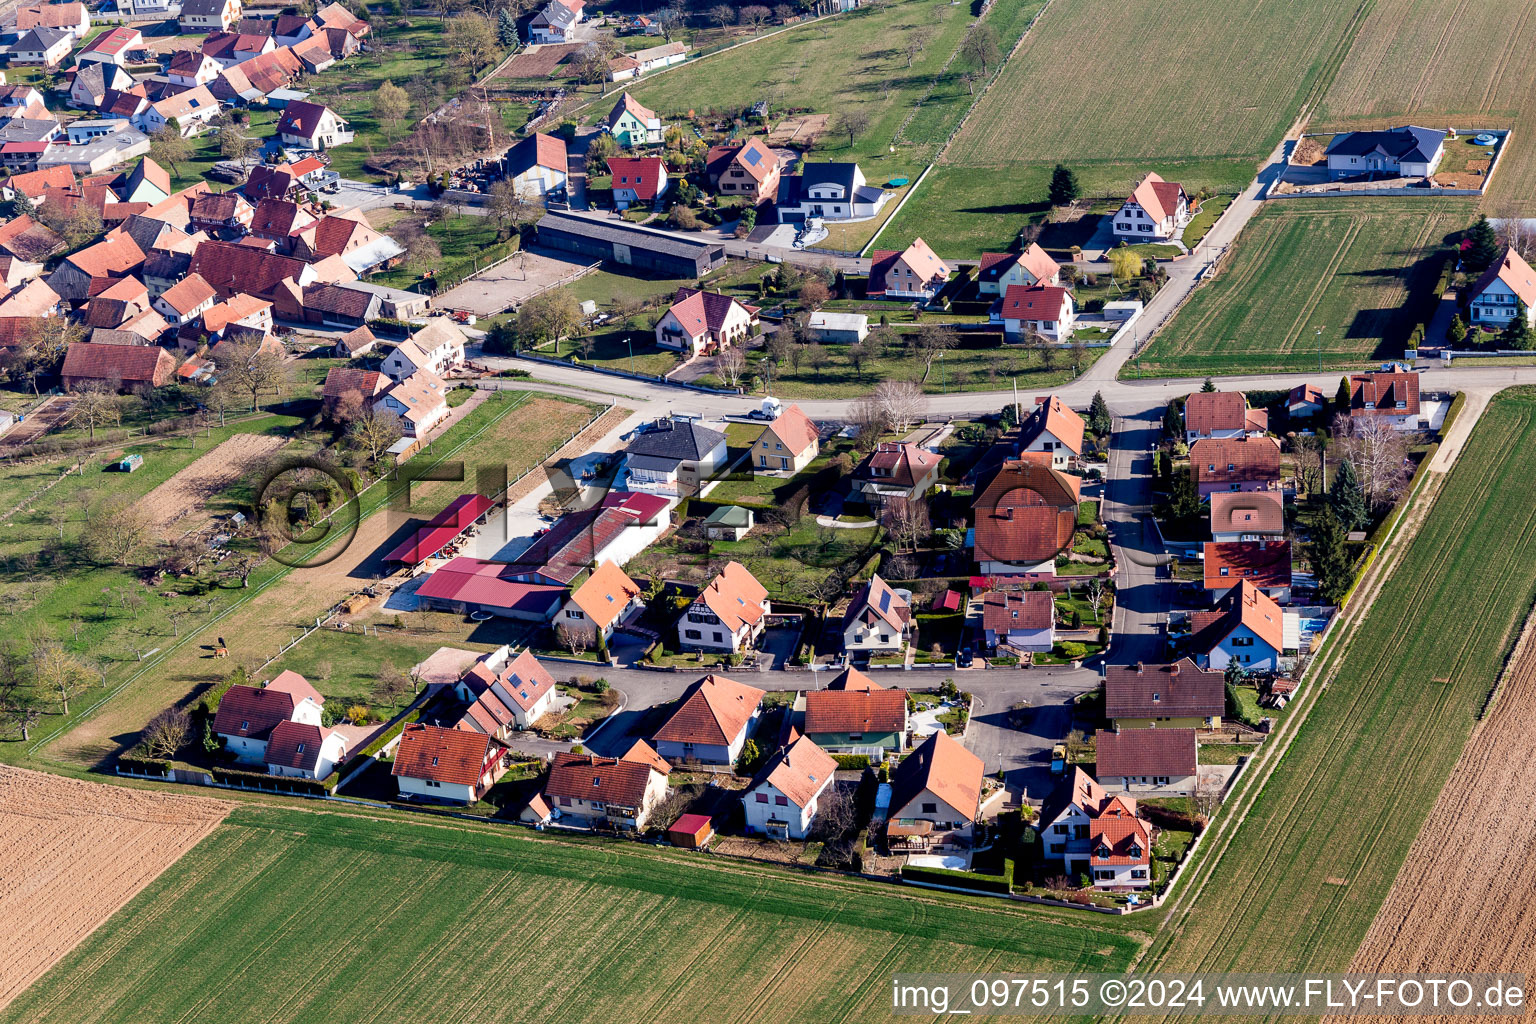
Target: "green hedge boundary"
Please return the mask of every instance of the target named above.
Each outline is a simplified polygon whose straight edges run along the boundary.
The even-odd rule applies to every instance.
[[[1011,894],[1013,887],[1015,864],[1012,859],[1005,859],[1003,873],[999,875],[926,867],[903,866],[899,875],[905,881],[925,882],[959,888],[966,888],[988,893]]]

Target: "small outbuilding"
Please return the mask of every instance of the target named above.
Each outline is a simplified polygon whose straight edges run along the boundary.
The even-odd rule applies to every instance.
[[[717,509],[708,516],[705,521],[706,534],[710,540],[720,540],[739,541],[754,527],[754,516],[752,510],[738,506],[728,505]]]
[[[680,816],[667,832],[667,839],[676,847],[687,849],[704,849],[715,835],[710,816],[703,814],[691,813]]]

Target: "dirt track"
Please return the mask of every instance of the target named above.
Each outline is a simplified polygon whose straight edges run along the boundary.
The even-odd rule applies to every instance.
[[[200,796],[153,793],[0,766],[0,899],[0,1009],[8,1003],[219,824],[233,804]]]
[[[1536,719],[1536,619],[1527,622],[1490,715],[1476,727],[1400,871],[1394,885],[1349,967],[1350,973],[1390,973],[1507,972],[1536,974],[1536,914],[1531,914],[1531,893],[1536,890],[1536,760],[1529,755],[1531,722]],[[1385,1021],[1399,1018],[1381,1016],[1361,1019]]]
[[[163,532],[174,523],[177,527],[171,532],[181,536],[206,522],[206,502],[271,456],[287,442],[284,438],[260,434],[236,434],[175,474],[136,503],[136,509],[152,531]]]

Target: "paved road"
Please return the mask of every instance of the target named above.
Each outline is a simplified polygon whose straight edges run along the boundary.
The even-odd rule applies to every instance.
[[[1103,515],[1109,531],[1117,568],[1116,599],[1109,663],[1118,664],[1161,661],[1165,651],[1164,630],[1167,619],[1170,583],[1165,580],[1161,565],[1165,560],[1151,520],[1152,447],[1162,434],[1159,410],[1155,408],[1139,415],[1117,418],[1109,456],[1109,471]]]

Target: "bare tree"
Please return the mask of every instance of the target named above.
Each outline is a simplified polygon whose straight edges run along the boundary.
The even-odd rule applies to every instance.
[[[659,25],[665,39],[670,42],[673,34],[682,25],[684,16],[680,6],[670,5],[657,11],[651,18]]]
[[[899,497],[888,500],[883,511],[883,524],[898,544],[898,550],[904,548],[915,551],[919,542],[932,533],[932,523],[930,507],[924,498],[904,499]]]
[[[190,733],[191,724],[189,715],[184,710],[169,706],[151,718],[144,728],[141,739],[146,750],[152,757],[173,758],[185,744]]]
[[[1310,495],[1320,493],[1326,456],[1326,441],[1315,435],[1297,435],[1292,442],[1293,453],[1296,457],[1296,471],[1298,480],[1304,493]]]
[[[930,376],[933,363],[944,352],[955,348],[958,344],[958,335],[950,328],[937,324],[927,324],[906,335],[906,343],[913,356],[924,367],[920,383],[926,383]]]
[[[903,52],[907,60],[907,68],[911,69],[916,58],[921,55],[926,47],[927,40],[922,32],[914,31],[907,38],[903,48]]]
[[[753,4],[742,7],[737,16],[738,23],[748,28],[754,32],[760,31],[770,18],[771,12],[767,6]]]
[[[63,714],[69,715],[69,701],[89,686],[90,682],[89,670],[58,641],[50,638],[43,638],[34,643],[31,656],[34,678],[40,688],[58,693]]]
[[[385,662],[378,671],[375,692],[380,699],[387,700],[391,708],[395,708],[406,694],[412,692],[412,683],[392,662]]]
[[[1394,502],[1411,476],[1408,458],[1409,448],[1407,438],[1382,416],[1348,416],[1340,414],[1334,418],[1334,435],[1344,457],[1349,459],[1357,474],[1361,488],[1374,511],[1378,511]]]
[[[91,506],[87,514],[83,537],[86,547],[96,557],[115,565],[124,566],[130,564],[133,554],[142,542],[147,532],[147,527],[143,517],[132,509],[133,501],[128,495],[109,495]]]
[[[882,435],[891,428],[888,412],[881,401],[874,394],[866,395],[855,401],[850,411],[850,421],[857,429],[855,440],[855,449],[864,452],[872,451],[877,446]]]
[[[977,22],[968,31],[962,44],[961,55],[971,63],[979,66],[984,76],[988,68],[999,61],[999,49],[995,32],[987,22]]]
[[[86,425],[90,439],[94,440],[96,427],[114,425],[121,422],[122,405],[120,397],[103,382],[96,381],[82,386],[77,392],[75,401],[70,411],[70,423]]]
[[[1536,233],[1523,210],[1517,205],[1506,203],[1500,207],[1495,215],[1498,223],[1497,232],[1500,241],[1509,246],[1528,261],[1536,259]]]
[[[884,381],[876,386],[872,396],[878,405],[891,429],[902,433],[926,418],[928,405],[926,397],[918,385],[910,381]]]
[[[375,406],[368,409],[350,423],[347,432],[348,439],[361,450],[367,453],[370,461],[376,463],[390,447],[403,436],[403,426],[400,417],[382,406]]]
[[[853,146],[856,137],[862,134],[869,128],[871,121],[869,114],[861,109],[855,109],[844,110],[836,116],[829,128],[833,133],[847,135],[849,148]]]
[[[857,813],[850,787],[835,784],[827,789],[818,800],[812,831],[813,838],[826,842],[834,841],[842,838],[857,825]]]
[[[713,361],[713,368],[716,374],[727,387],[737,387],[744,376],[747,364],[746,356],[738,346],[728,345],[717,353]]]
[[[711,7],[707,13],[708,19],[716,23],[721,29],[735,20],[735,13],[729,5],[721,3]]]
[[[813,372],[818,374],[826,365],[830,357],[825,347],[819,343],[813,342],[805,346],[804,357]]]
[[[591,646],[592,636],[590,631],[574,627],[566,623],[559,623],[555,629],[555,637],[560,646],[568,650],[573,657],[578,657]]]
[[[261,395],[268,393],[278,396],[292,383],[292,374],[281,353],[273,349],[249,343],[234,345],[227,343],[220,346],[218,360],[220,381],[248,396],[250,408],[254,409]]]

